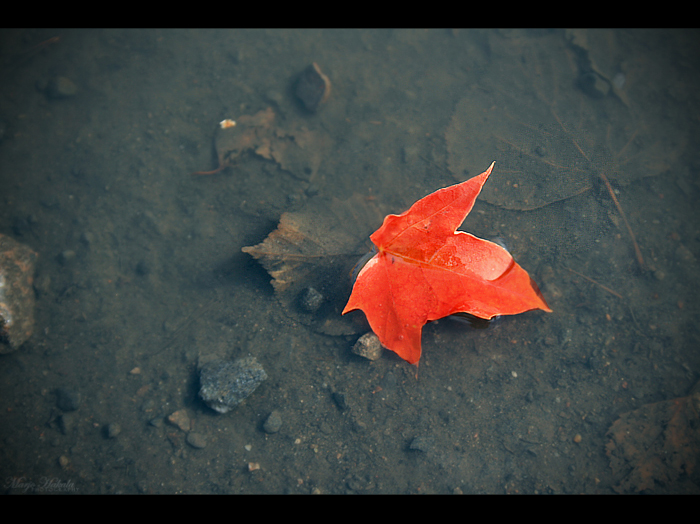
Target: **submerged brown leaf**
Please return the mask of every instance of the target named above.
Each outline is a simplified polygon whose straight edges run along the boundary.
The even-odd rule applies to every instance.
[[[496,158],[497,174],[481,194],[482,198],[490,203],[514,210],[532,210],[583,193],[592,188],[602,173],[613,183],[624,185],[640,178],[659,174],[669,169],[671,163],[680,153],[683,144],[674,131],[660,128],[660,119],[652,122],[646,99],[638,101],[625,90],[618,89],[595,98],[579,87],[582,75],[597,75],[594,71],[585,71],[580,44],[574,49],[561,33],[519,38],[513,42],[496,35],[491,42],[492,51],[498,54],[502,68],[479,87],[474,87],[457,106],[446,133],[449,167],[457,181],[479,172],[482,166]],[[597,79],[605,86],[611,81],[598,75]]]
[[[252,115],[243,115],[234,120],[226,119],[217,128],[214,141],[219,167],[211,171],[200,171],[193,174],[200,175],[214,174],[232,165],[244,154],[249,152],[277,163],[280,168],[303,180],[313,181],[317,175],[323,159],[327,154],[332,142],[329,135],[303,127],[291,127],[284,129],[276,125],[276,113],[269,107]]]
[[[700,382],[689,396],[646,405],[637,410],[621,415],[609,429],[608,434],[611,438],[606,447],[611,469],[620,482],[614,489],[621,493],[648,491],[675,483],[682,477],[693,473],[700,459]]]
[[[333,335],[357,334],[366,329],[366,325],[340,315],[352,288],[352,272],[359,259],[370,250],[369,235],[381,222],[385,213],[374,203],[357,194],[345,201],[315,199],[310,201],[302,211],[284,213],[277,228],[260,244],[241,249],[257,259],[269,273],[276,296],[284,309],[294,318],[322,333]]]

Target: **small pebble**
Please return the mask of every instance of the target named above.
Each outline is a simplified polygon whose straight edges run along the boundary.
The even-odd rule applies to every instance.
[[[58,262],[62,264],[63,265],[65,265],[69,263],[74,259],[76,255],[75,251],[71,250],[64,250],[59,254],[57,258]]]
[[[282,419],[280,413],[276,411],[272,411],[265,421],[263,425],[263,429],[266,433],[271,434],[277,433],[280,429],[282,424]]]
[[[308,111],[312,112],[316,112],[320,105],[326,102],[330,94],[331,86],[330,81],[326,75],[322,73],[318,65],[314,62],[304,70],[300,76],[296,84],[295,93]]]
[[[323,302],[324,298],[322,294],[313,287],[308,287],[301,292],[300,299],[300,304],[303,310],[309,313],[314,313],[319,309]]]
[[[345,394],[338,392],[334,392],[332,395],[332,399],[340,410],[343,411],[347,410],[349,407]]]
[[[77,91],[77,86],[69,79],[65,77],[59,76],[49,80],[47,84],[46,91],[47,96],[52,99],[58,99],[71,97],[76,95]]]
[[[253,356],[238,359],[233,361],[219,360],[213,360],[203,365],[200,371],[200,381],[201,387],[199,393],[200,398],[211,408],[220,413],[225,413],[245,400],[268,377],[263,368]]]
[[[382,347],[377,335],[372,332],[368,332],[360,337],[352,349],[352,353],[373,361],[377,360],[381,357],[382,351]]]
[[[79,408],[81,397],[79,392],[65,388],[60,388],[56,390],[57,400],[57,407],[65,412],[75,411]]]
[[[86,246],[90,246],[94,241],[94,235],[90,232],[83,232],[80,237],[80,241]]]
[[[580,434],[576,434],[573,439],[574,442],[578,444],[579,443],[582,441],[582,436]]]
[[[145,276],[149,274],[150,272],[150,268],[148,264],[145,260],[140,260],[136,265],[134,269],[135,273],[139,276]]]
[[[602,98],[606,96],[610,89],[610,84],[604,79],[594,72],[590,71],[581,75],[578,80],[578,84],[579,88],[592,98]]]
[[[74,428],[76,423],[74,414],[68,413],[64,413],[57,418],[58,426],[62,434],[66,435],[70,433]]]
[[[121,427],[119,424],[113,423],[109,423],[105,428],[105,436],[110,439],[115,438],[121,433]]]
[[[433,446],[434,442],[432,437],[417,436],[413,439],[410,444],[409,449],[422,452],[428,452]]]
[[[198,449],[202,449],[207,446],[206,439],[202,434],[194,432],[189,432],[186,438],[187,443],[194,448]]]
[[[167,419],[169,423],[177,427],[183,431],[189,431],[191,428],[191,421],[189,416],[186,410],[183,409],[173,412]]]

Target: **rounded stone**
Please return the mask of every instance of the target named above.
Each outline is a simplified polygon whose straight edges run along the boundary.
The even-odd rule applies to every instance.
[[[271,434],[277,433],[280,429],[282,424],[282,419],[280,413],[277,411],[272,411],[269,415],[265,421],[263,425],[263,429],[266,433]]]
[[[105,436],[110,439],[115,438],[121,433],[121,427],[119,424],[113,423],[109,423],[105,428]]]

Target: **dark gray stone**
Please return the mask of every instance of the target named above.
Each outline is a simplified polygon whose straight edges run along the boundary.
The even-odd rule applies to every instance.
[[[59,76],[50,79],[47,84],[46,91],[48,98],[55,99],[68,98],[76,95],[77,91],[77,86],[69,79],[65,77]]]
[[[280,430],[282,423],[282,419],[280,413],[276,411],[272,411],[263,424],[263,429],[266,433],[271,434],[276,433]]]
[[[332,393],[332,399],[340,410],[343,411],[347,410],[349,407],[345,393],[337,392]]]
[[[121,426],[115,423],[111,423],[106,426],[104,430],[105,434],[106,437],[112,439],[117,437],[121,432]]]
[[[262,367],[254,357],[244,357],[234,361],[218,360],[210,361],[201,368],[200,375],[200,382],[201,386],[199,394],[203,401],[210,407],[220,413],[225,413],[246,399],[263,381],[267,379],[267,375]]]
[[[301,294],[300,299],[300,303],[303,310],[309,313],[313,313],[319,309],[323,302],[324,298],[322,294],[312,287],[307,287]]]
[[[65,412],[75,411],[79,408],[81,397],[79,392],[65,388],[60,388],[56,390],[57,400],[57,407]]]
[[[75,416],[69,413],[64,413],[57,418],[58,425],[60,430],[63,435],[68,435],[72,431],[75,426],[76,422],[75,420]]]
[[[411,442],[409,448],[411,450],[423,452],[425,453],[431,450],[434,444],[434,440],[432,437],[420,436],[416,436]]]

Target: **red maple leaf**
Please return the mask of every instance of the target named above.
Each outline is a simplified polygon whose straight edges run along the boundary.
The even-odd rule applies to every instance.
[[[457,230],[471,210],[477,197],[493,168],[493,163],[485,172],[462,183],[439,190],[419,200],[405,214],[385,216],[383,225],[369,237],[379,251],[359,272],[343,314],[358,309],[364,312],[372,329],[383,346],[395,352],[411,364],[417,364],[421,355],[421,330],[426,323],[460,312],[464,312],[483,319],[490,319],[498,315],[512,315],[535,309],[551,310],[527,272],[516,263],[508,251],[496,244]]]

